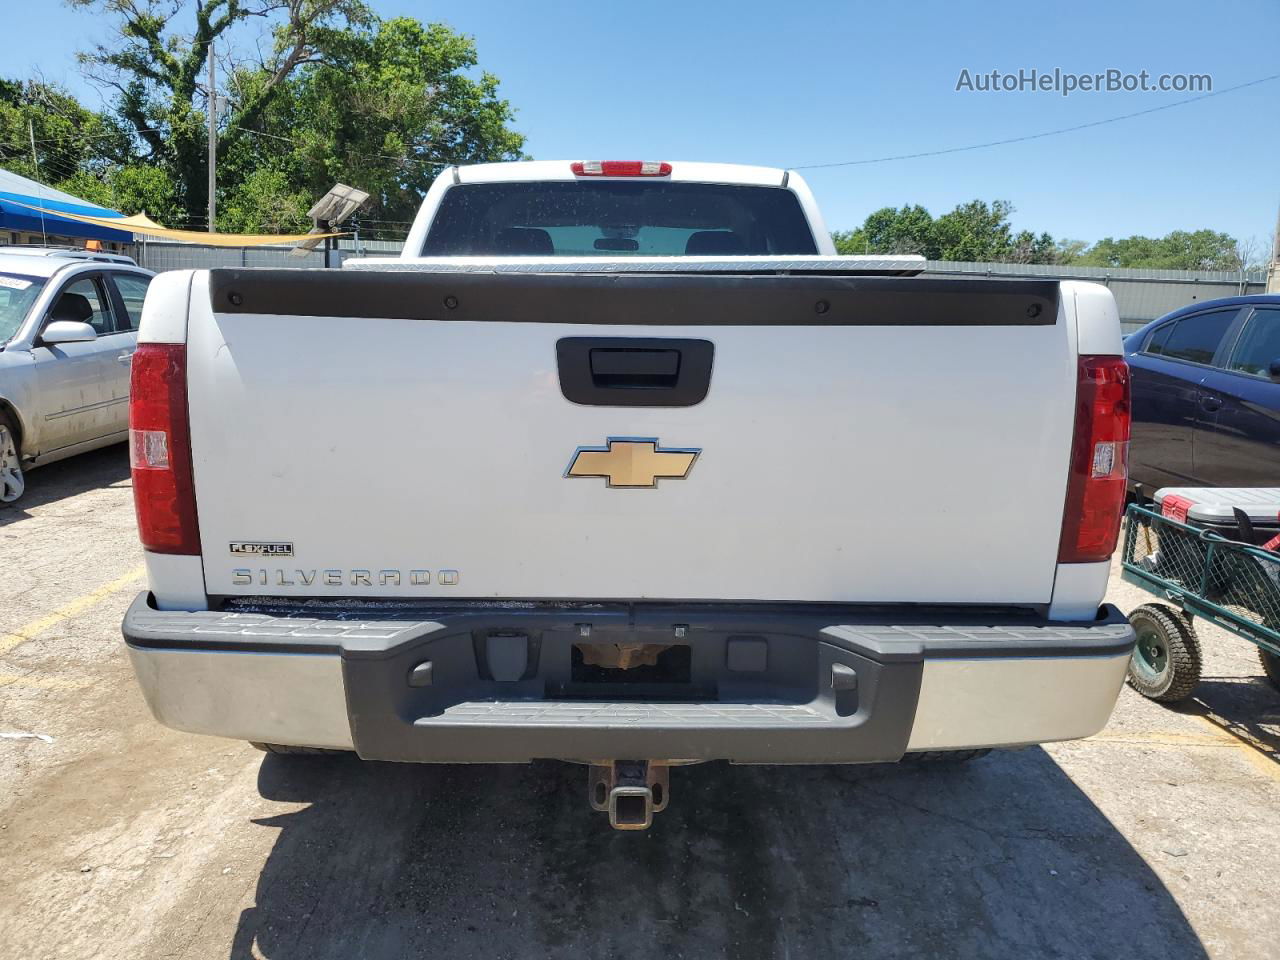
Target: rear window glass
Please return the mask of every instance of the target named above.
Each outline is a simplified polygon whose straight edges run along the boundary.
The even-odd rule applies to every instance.
[[[784,188],[625,180],[462,184],[447,191],[432,223],[421,252],[425,256],[656,256],[811,255],[817,252],[814,239],[795,194]]]
[[[1154,337],[1146,352],[1170,358],[1205,364],[1211,363],[1221,341],[1238,312],[1238,307],[1195,315],[1178,320],[1172,327],[1172,332],[1158,345]]]

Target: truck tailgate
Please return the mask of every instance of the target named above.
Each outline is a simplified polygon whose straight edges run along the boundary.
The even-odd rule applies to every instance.
[[[337,271],[215,271],[196,275],[188,336],[188,386],[196,494],[206,587],[210,594],[333,597],[554,598],[1047,603],[1053,589],[1073,424],[1076,352],[1073,307],[1054,282],[803,276],[450,275]],[[686,405],[572,402],[564,394],[565,338],[594,338],[625,353],[639,340],[709,341],[712,365],[703,400]]]

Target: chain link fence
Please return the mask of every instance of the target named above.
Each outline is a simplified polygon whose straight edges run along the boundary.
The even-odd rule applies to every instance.
[[[1280,631],[1280,554],[1248,544],[1227,540],[1216,532],[1182,523],[1145,509],[1132,507],[1128,510],[1123,561],[1174,596],[1187,595],[1224,610],[1235,617],[1271,631]]]

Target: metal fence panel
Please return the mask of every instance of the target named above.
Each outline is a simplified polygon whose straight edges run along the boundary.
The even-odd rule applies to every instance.
[[[1266,270],[1234,272],[1052,265],[938,261],[927,261],[926,274],[945,276],[979,275],[993,277],[1019,277],[1034,276],[1068,280],[1081,280],[1100,283],[1111,289],[1116,299],[1121,323],[1125,333],[1132,332],[1151,320],[1194,302],[1233,296],[1266,293]]]

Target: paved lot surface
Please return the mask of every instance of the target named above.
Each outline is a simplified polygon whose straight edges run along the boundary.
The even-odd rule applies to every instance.
[[[582,769],[550,763],[523,768],[401,766],[264,756],[246,745],[173,733],[150,721],[117,636],[121,613],[142,582],[125,455],[117,448],[34,472],[22,507],[0,510],[0,958],[24,958],[629,957],[1269,958],[1280,949],[1280,695],[1261,682],[1252,646],[1206,629],[1207,678],[1195,703],[1174,712],[1125,691],[1107,731],[1090,741],[1004,753],[952,770],[694,767],[674,772],[672,806],[647,834],[617,834],[586,807]],[[1112,597],[1127,610],[1146,598],[1117,583]]]

